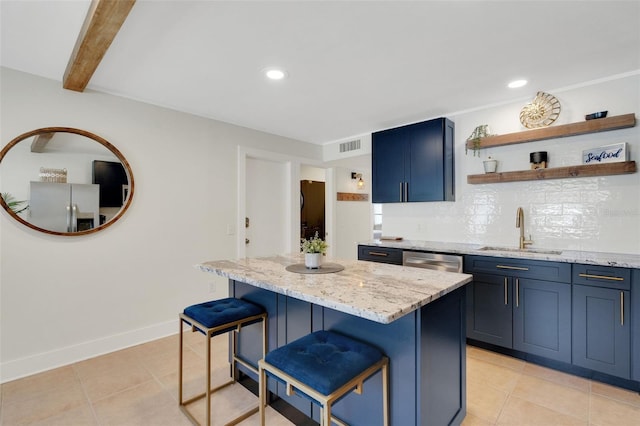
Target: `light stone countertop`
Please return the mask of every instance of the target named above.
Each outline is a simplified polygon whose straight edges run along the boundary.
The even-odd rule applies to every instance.
[[[345,267],[341,272],[322,274],[300,274],[285,270],[286,266],[303,262],[303,255],[282,255],[272,257],[211,261],[196,265],[200,270],[212,273],[277,293],[377,322],[387,324],[447,294],[471,281],[471,275],[353,260],[326,259],[325,262],[338,263]]]
[[[546,250],[541,248],[528,248],[523,250],[507,247],[502,248],[489,245],[408,240],[373,240],[359,243],[364,245],[430,252],[457,254],[480,255],[485,256],[514,258],[560,262],[631,268],[640,268],[640,255],[636,254],[617,253],[595,252],[555,249]],[[483,247],[491,247],[496,250],[483,250]],[[546,253],[552,251],[556,253]]]

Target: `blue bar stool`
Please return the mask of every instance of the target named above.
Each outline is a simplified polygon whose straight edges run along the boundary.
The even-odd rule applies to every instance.
[[[389,426],[388,359],[378,349],[340,334],[328,331],[317,331],[270,352],[259,363],[259,405],[261,426],[265,426],[265,409],[267,401],[267,374],[285,383],[287,395],[292,395],[296,389],[321,407],[321,426],[329,426],[333,422],[340,425],[346,424],[331,415],[332,404],[346,394],[353,390],[358,394],[362,393],[364,381],[378,371],[382,371],[383,401],[383,426]]]
[[[226,298],[189,306],[179,315],[180,332],[179,339],[180,350],[179,355],[179,405],[184,414],[195,424],[200,424],[189,411],[187,405],[206,397],[206,424],[211,425],[211,394],[237,381],[238,377],[237,365],[240,364],[259,375],[259,369],[237,356],[237,335],[243,326],[262,322],[263,359],[266,353],[267,345],[267,313],[263,307],[238,298]],[[183,323],[189,324],[192,332],[200,331],[207,338],[206,362],[206,391],[185,401],[183,397]],[[212,389],[211,386],[211,338],[216,335],[231,332],[231,381]],[[231,426],[240,422],[258,411],[257,407],[226,424]]]

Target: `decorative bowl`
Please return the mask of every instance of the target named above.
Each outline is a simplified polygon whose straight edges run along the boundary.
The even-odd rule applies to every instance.
[[[596,119],[605,118],[607,115],[608,111],[601,111],[595,113],[589,114],[585,116],[585,120],[589,120]]]

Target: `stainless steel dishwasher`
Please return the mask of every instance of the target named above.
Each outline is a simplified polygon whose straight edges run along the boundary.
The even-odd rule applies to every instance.
[[[423,252],[403,251],[403,265],[408,266],[435,270],[461,273],[463,269],[463,257],[455,255]]]

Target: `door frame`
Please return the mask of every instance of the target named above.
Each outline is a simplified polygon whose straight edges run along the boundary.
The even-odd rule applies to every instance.
[[[300,206],[299,202],[300,186],[300,168],[302,164],[326,169],[326,167],[321,160],[298,157],[238,145],[237,187],[236,256],[241,259],[247,256],[245,244],[246,234],[245,222],[246,212],[246,182],[247,158],[279,162],[285,164],[286,176],[286,220],[289,225],[286,232],[286,253],[297,253],[300,240]],[[328,255],[332,254],[330,238],[333,232],[333,217],[329,213],[334,211],[333,207],[334,197],[330,196],[333,186],[333,174],[327,169],[325,187],[325,208],[327,212],[325,216],[325,227],[328,234],[327,239],[329,246]]]

